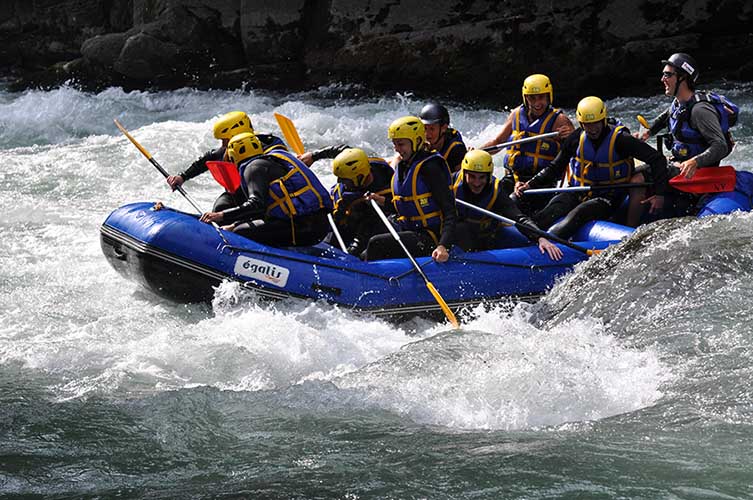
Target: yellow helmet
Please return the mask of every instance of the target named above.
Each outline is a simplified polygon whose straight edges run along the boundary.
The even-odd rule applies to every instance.
[[[334,158],[332,165],[333,173],[338,179],[346,179],[351,180],[356,187],[361,187],[370,174],[371,169],[368,157],[363,150],[356,148],[349,148],[344,150]]]
[[[426,140],[425,135],[425,129],[424,125],[420,119],[414,116],[405,116],[392,122],[388,129],[388,139],[410,139],[414,152],[424,148]]]
[[[532,74],[524,80],[522,88],[523,104],[526,104],[525,96],[528,95],[545,94],[549,94],[549,104],[553,105],[553,87],[548,76],[541,74]]]
[[[605,103],[599,98],[594,96],[590,96],[582,99],[577,105],[576,116],[577,121],[581,123],[594,123],[607,119],[607,113]]]
[[[466,171],[482,173],[493,173],[494,166],[491,154],[481,149],[474,149],[466,153],[461,163],[461,167],[464,172]]]
[[[228,155],[233,163],[238,164],[243,160],[248,158],[257,156],[263,154],[263,148],[258,138],[253,133],[245,132],[233,136],[229,141],[227,148]]]
[[[237,111],[233,111],[221,116],[214,125],[213,129],[214,137],[218,139],[229,139],[238,134],[246,132],[253,133],[254,131],[249,117],[245,112]]]

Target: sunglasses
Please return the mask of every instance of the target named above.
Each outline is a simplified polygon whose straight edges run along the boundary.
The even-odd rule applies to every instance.
[[[671,72],[666,71],[662,72],[662,78],[669,79],[676,75],[678,73],[674,72]]]

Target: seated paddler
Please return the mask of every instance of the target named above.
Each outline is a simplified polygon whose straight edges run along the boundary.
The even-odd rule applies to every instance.
[[[388,138],[392,141],[398,160],[396,171],[392,178],[393,203],[395,211],[395,226],[403,243],[414,256],[432,256],[436,262],[446,262],[449,257],[449,250],[454,242],[454,234],[457,215],[454,198],[451,188],[451,173],[446,161],[440,154],[427,148],[424,124],[416,116],[405,116],[392,122],[388,129]],[[385,228],[385,234],[374,235],[369,241],[365,256],[367,260],[404,257],[404,252]]]
[[[393,213],[391,181],[394,171],[384,159],[379,157],[370,157],[360,148],[346,148],[335,157],[332,163],[332,170],[338,181],[331,190],[334,206],[333,217],[350,254],[359,255],[364,251],[371,237],[384,232],[383,223],[367,201],[373,199],[387,215]]]
[[[538,230],[539,229],[531,219],[521,212],[513,200],[503,193],[501,187],[501,180],[493,175],[494,167],[492,157],[488,152],[481,150],[471,150],[465,154],[461,164],[461,171],[453,174],[453,189],[456,199],[461,200]],[[499,221],[489,216],[459,204],[457,205],[458,221],[456,228],[456,240],[459,246],[467,251],[489,250],[505,245],[500,239],[503,234]],[[554,261],[562,258],[562,250],[545,238],[539,236],[535,233],[522,230],[525,236],[538,245],[541,253],[545,253]]]
[[[438,103],[428,103],[421,110],[419,116],[425,127],[426,137],[429,148],[437,151],[446,160],[451,171],[455,172],[460,170],[460,165],[467,148],[459,131],[454,128],[450,127],[450,119],[449,112],[446,107]]]
[[[632,136],[623,125],[612,126],[607,121],[607,107],[599,97],[591,96],[580,100],[575,114],[580,125],[565,141],[562,149],[550,166],[541,171],[525,183],[516,183],[516,194],[522,197],[527,189],[551,185],[552,179],[559,179],[568,168],[568,185],[592,187],[585,194],[581,191],[571,192],[564,191],[556,195],[534,218],[541,228],[549,228],[549,232],[562,238],[569,238],[584,224],[593,220],[608,220],[616,214],[630,190],[619,185],[629,182],[634,173],[634,158],[645,162],[654,174],[654,193],[649,202],[651,212],[662,209],[664,191],[667,186],[666,159],[653,148]]]
[[[227,150],[228,142],[233,136],[246,132],[254,133],[266,152],[278,149],[287,150],[286,146],[280,138],[270,134],[259,134],[255,132],[250,118],[244,111],[232,111],[221,116],[213,125],[213,136],[221,141],[219,147],[208,151],[179,174],[168,176],[166,181],[174,191],[185,182],[207,171],[207,161],[228,161]],[[214,205],[213,210],[218,211],[231,206],[237,205],[239,201],[235,199],[234,193],[226,192],[219,196]]]
[[[481,145],[479,149],[487,148],[510,141],[525,139],[557,131],[557,136],[512,145],[505,148],[504,162],[505,174],[501,179],[503,191],[513,197],[523,211],[530,215],[544,207],[549,200],[548,196],[541,196],[517,199],[514,194],[515,183],[528,181],[538,172],[549,166],[560,150],[561,142],[572,133],[575,127],[567,116],[561,109],[554,107],[554,97],[553,85],[549,78],[542,74],[532,74],[525,78],[522,87],[522,104],[511,111],[498,134],[492,139]],[[501,150],[496,148],[489,151],[494,155]],[[559,180],[554,178],[552,186]]]
[[[241,205],[218,211],[204,213],[201,217],[202,222],[214,222],[222,224],[224,229],[233,231],[263,244],[274,246],[302,246],[315,244],[322,240],[329,230],[327,215],[332,209],[332,202],[329,193],[310,169],[293,154],[284,150],[275,150],[265,153],[262,144],[253,133],[242,133],[231,138],[228,144],[228,152],[231,160],[237,166],[240,176],[240,187],[245,199]]]

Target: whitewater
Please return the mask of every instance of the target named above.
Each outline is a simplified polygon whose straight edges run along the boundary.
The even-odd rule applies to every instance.
[[[92,94],[69,87],[13,93],[0,90],[0,398],[0,496],[32,498],[635,498],[656,499],[753,498],[753,216],[749,213],[665,221],[641,227],[632,238],[577,267],[536,304],[511,303],[464,312],[462,330],[422,318],[398,324],[338,309],[325,303],[294,300],[266,303],[231,282],[217,288],[212,304],[176,304],[156,296],[111,270],[100,249],[99,227],[112,209],[133,201],[158,201],[188,212],[195,211],[112,124],[117,118],[170,173],[177,173],[215,144],[211,124],[225,111],[246,110],[258,132],[280,135],[273,113],[290,116],[309,150],[343,143],[380,155],[392,154],[385,128],[396,117],[417,112],[425,102],[409,94],[359,98],[358,88],[336,85],[304,93],[284,94],[251,90],[219,91],[126,92],[116,87]],[[711,87],[741,105],[740,124],[732,130],[738,145],[724,163],[753,172],[753,102],[750,83],[720,82]],[[449,102],[451,121],[471,146],[495,137],[509,109]],[[610,114],[637,131],[636,115],[655,116],[669,104],[666,97],[624,97],[606,101]],[[207,210],[221,189],[208,174],[188,181],[183,187]],[[334,182],[327,160],[312,167],[327,187]]]

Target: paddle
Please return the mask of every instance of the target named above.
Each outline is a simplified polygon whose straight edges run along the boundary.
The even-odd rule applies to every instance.
[[[302,142],[295,126],[291,120],[285,116],[275,112],[274,115],[287,142],[296,154],[303,154],[305,150]]]
[[[482,148],[485,151],[489,152],[499,150],[511,145],[521,144],[524,143],[557,136],[560,133],[556,132],[549,132],[551,133],[542,134],[520,139],[511,141]]]
[[[732,166],[721,166],[719,167],[707,167],[698,169],[692,179],[687,179],[682,175],[678,175],[669,180],[669,185],[679,191],[700,194],[733,191],[736,183],[736,172]],[[637,187],[643,187],[653,185],[650,183],[626,183],[620,184],[585,186],[574,186],[555,188],[541,188],[524,190],[522,194],[545,194],[567,192],[586,192],[598,190],[623,189]]]
[[[640,125],[644,127],[644,128],[648,130],[651,128],[649,123],[648,122],[641,114],[637,115],[637,119]]]
[[[697,170],[692,178],[688,179],[682,175],[677,175],[670,180],[669,184],[676,189],[681,191],[700,194],[724,192],[729,192],[734,190],[736,183],[736,170],[731,166],[720,166],[716,167],[705,167]]]
[[[377,203],[372,199],[370,203],[382,221],[393,237],[398,243],[415,268],[424,280],[427,288],[433,296],[448,319],[455,329],[459,329],[459,324],[457,319],[444,300],[405,246],[400,237]]]
[[[536,234],[541,237],[549,239],[563,245],[591,256],[600,253],[602,250],[592,249],[588,249],[550,233],[529,225],[517,222],[513,220],[472,204],[460,199],[456,199],[456,203],[489,216],[502,222],[505,224],[514,226],[520,230],[524,230]]]
[[[117,119],[114,119],[114,122],[118,128],[131,142],[150,162],[166,179],[169,175],[168,172],[163,168],[141,144],[137,142],[135,138],[119,123]],[[194,200],[188,194],[180,184],[176,189],[180,192],[189,203],[201,214],[205,213]],[[215,223],[211,222],[224,242],[228,245],[228,243],[221,231],[219,226]]]
[[[205,161],[206,165],[215,180],[230,193],[234,193],[237,191],[241,184],[240,174],[236,165],[232,162],[218,161]]]
[[[348,253],[344,242],[331,213],[328,213],[327,216],[328,221],[331,227],[341,249],[344,253]]]
[[[586,192],[598,190],[631,188],[636,187],[644,187],[652,185],[651,183],[627,183],[623,184],[606,185],[584,186],[573,186],[554,188],[542,188],[530,189],[523,191],[523,194],[545,194],[565,192]]]

